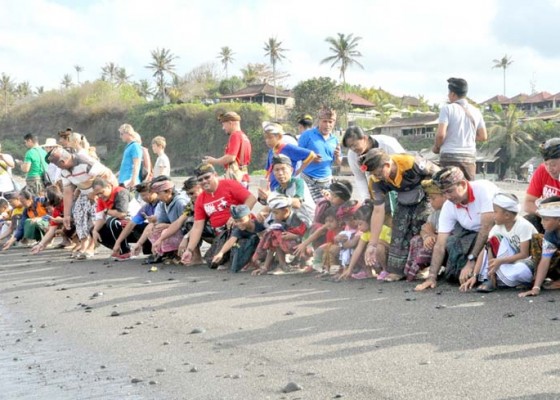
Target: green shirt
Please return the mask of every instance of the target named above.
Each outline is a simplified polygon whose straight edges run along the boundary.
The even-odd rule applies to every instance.
[[[44,167],[46,164],[45,158],[47,154],[43,148],[37,146],[29,149],[26,153],[23,161],[26,163],[30,163],[30,169],[25,177],[28,178],[41,177],[44,171]]]

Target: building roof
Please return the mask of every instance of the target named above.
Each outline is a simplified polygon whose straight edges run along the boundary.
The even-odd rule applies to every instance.
[[[493,150],[487,150],[482,152],[478,152],[476,156],[476,162],[489,162],[491,163],[496,161],[500,158],[499,155],[500,150],[501,152],[501,147]]]
[[[524,102],[525,103],[540,103],[549,100],[551,100],[552,95],[549,93],[545,91],[533,94],[527,98]]]
[[[525,100],[530,96],[524,93],[519,93],[519,94],[511,98],[506,102],[504,103],[509,104],[511,103],[516,104],[521,103],[525,103]]]
[[[340,97],[350,102],[352,106],[357,107],[367,108],[371,108],[375,107],[375,104],[354,93],[347,93],[345,94],[341,94]]]
[[[429,113],[431,114],[417,115],[406,118],[397,117],[390,120],[384,125],[378,127],[409,127],[429,125],[438,125],[438,115],[434,113]]]
[[[528,168],[531,163],[535,168],[543,162],[543,158],[542,157],[534,156],[536,157],[532,157],[519,167],[521,168],[519,169],[524,169]]]
[[[503,104],[508,102],[511,100],[507,97],[502,95],[497,95],[481,103],[482,104],[494,104],[498,103],[499,104]]]
[[[419,107],[420,105],[420,101],[418,98],[411,96],[403,96],[401,99],[401,107]]]
[[[552,109],[554,110],[550,110],[542,112],[533,117],[526,118],[525,120],[542,120],[546,121],[551,120],[559,120],[560,122],[560,109]]]
[[[274,96],[274,87],[265,82],[264,84],[251,85],[246,87],[231,94],[227,95],[221,96],[221,99],[228,99],[241,98],[254,97],[259,95],[263,95]],[[277,88],[276,96],[284,98],[293,97],[292,91],[288,90],[282,90]]]

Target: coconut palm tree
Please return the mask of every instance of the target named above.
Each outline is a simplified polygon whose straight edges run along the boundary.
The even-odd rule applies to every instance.
[[[5,115],[9,114],[8,113],[8,109],[9,103],[11,98],[14,93],[15,87],[15,83],[9,75],[2,73],[0,80],[0,92],[2,95],[4,101],[4,105]]]
[[[62,79],[61,84],[62,85],[64,89],[66,89],[70,88],[73,84],[72,80],[72,76],[69,74],[65,74]]]
[[[223,65],[226,76],[226,80],[229,79],[228,70],[229,65],[233,63],[235,60],[233,57],[234,53],[231,48],[230,48],[226,46],[221,48],[219,55],[217,57]]]
[[[102,80],[105,80],[111,83],[115,83],[117,74],[119,68],[117,64],[113,62],[109,62],[104,66],[102,68],[102,77],[101,75]]]
[[[74,65],[74,68],[76,72],[77,76],[77,84],[80,85],[80,73],[84,71],[84,68],[82,66],[78,65]]]
[[[125,68],[123,67],[118,67],[115,79],[117,85],[120,86],[129,83],[129,81],[132,76],[133,75],[128,75]]]
[[[271,66],[272,66],[273,79],[275,114],[275,120],[277,120],[277,98],[276,75],[276,67],[277,63],[282,61],[285,57],[283,53],[288,50],[281,47],[282,43],[275,38],[271,37],[265,44],[264,51],[265,49],[265,56],[269,57]]]
[[[134,83],[133,85],[139,96],[143,97],[144,99],[148,99],[154,96],[154,91],[147,79],[142,79],[139,81]]]
[[[151,50],[152,62],[145,67],[154,71],[152,76],[156,78],[157,94],[160,99],[164,100],[165,96],[165,73],[171,76],[175,75],[175,64],[173,64],[173,60],[177,59],[178,57],[172,54],[170,50],[165,48],[156,48],[156,50]]]
[[[513,62],[512,58],[506,54],[500,59],[493,59],[494,65],[492,68],[502,68],[503,70],[503,95],[506,96],[506,70]]]
[[[17,97],[22,98],[23,98],[33,94],[30,83],[27,81],[25,81],[18,84],[17,85],[15,89],[15,93]]]
[[[517,109],[515,105],[511,104],[505,110],[498,104],[493,106],[495,119],[494,125],[489,128],[488,133],[489,140],[488,147],[491,150],[502,149],[503,151],[501,158],[503,162],[503,169],[500,177],[501,179],[509,167],[517,168],[520,164],[516,159],[518,151],[522,148],[531,151],[536,148],[537,144],[529,133],[524,130],[520,120],[525,117],[524,113]]]
[[[358,44],[362,38],[358,36],[354,37],[353,33],[346,35],[338,32],[337,37],[327,37],[325,40],[330,46],[329,50],[334,54],[326,58],[321,61],[320,64],[331,63],[331,68],[339,65],[340,76],[343,82],[343,98],[346,99],[346,73],[348,68],[353,65],[356,65],[363,69],[363,65],[358,62],[356,58],[362,57],[361,52],[357,50]],[[344,111],[346,115],[346,105]]]

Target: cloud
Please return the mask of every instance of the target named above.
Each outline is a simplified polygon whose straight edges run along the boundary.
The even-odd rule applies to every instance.
[[[514,46],[527,47],[533,49],[542,56],[548,58],[560,58],[560,48],[558,44],[557,24],[560,19],[560,2],[556,1],[548,1],[530,2],[522,0],[499,0],[497,4],[498,7],[496,17],[493,24],[493,31],[498,39],[506,44]]]
[[[446,98],[446,78],[459,75],[469,81],[472,98],[482,101],[502,91],[501,71],[492,69],[492,60],[508,53],[516,60],[508,71],[508,95],[530,90],[529,81],[536,75],[537,90],[559,91],[557,75],[560,59],[552,35],[556,28],[550,19],[558,17],[558,2],[534,2],[530,4],[497,0],[473,0],[459,9],[442,0],[415,2],[400,0],[346,0],[343,7],[333,0],[324,0],[319,7],[313,2],[295,1],[239,0],[235,2],[212,0],[157,0],[95,0],[80,2],[68,0],[1,0],[4,18],[0,26],[2,70],[19,81],[29,80],[33,86],[58,87],[64,73],[75,75],[74,64],[86,68],[80,76],[81,81],[97,79],[106,62],[115,62],[133,75],[133,79],[151,79],[151,72],[144,67],[150,62],[150,51],[163,46],[179,57],[176,61],[177,72],[182,76],[203,63],[214,62],[221,69],[217,56],[222,46],[229,46],[234,52],[235,61],[229,72],[236,75],[248,63],[267,63],[263,44],[271,37],[278,38],[289,51],[278,69],[291,75],[284,83],[290,88],[303,80],[324,75],[339,80],[339,71],[319,62],[331,54],[325,39],[340,32],[362,37],[358,47],[363,56],[359,61],[365,68],[352,67],[347,72],[347,82],[365,87],[381,87],[397,95],[424,95],[431,101],[440,102]],[[533,29],[537,24],[544,29]]]

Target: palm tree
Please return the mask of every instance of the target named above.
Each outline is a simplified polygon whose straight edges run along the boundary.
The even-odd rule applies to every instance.
[[[102,68],[102,77],[101,75],[102,80],[105,80],[111,83],[115,83],[117,74],[119,68],[117,64],[113,62],[109,62],[104,66]]]
[[[343,82],[343,98],[346,99],[346,72],[348,68],[353,65],[356,65],[363,69],[363,65],[356,60],[357,57],[362,57],[361,52],[357,50],[358,43],[362,38],[358,36],[354,37],[352,33],[347,35],[338,32],[338,37],[329,37],[324,40],[331,45],[329,49],[333,54],[333,55],[322,60],[319,64],[332,63],[330,68],[332,68],[339,64],[340,76]],[[344,111],[346,114],[346,105]]]
[[[74,68],[76,72],[77,76],[77,84],[80,85],[80,73],[84,71],[84,68],[82,66],[78,65],[74,65]]]
[[[61,84],[65,90],[71,87],[73,83],[72,82],[72,76],[69,74],[65,74],[62,79]]]
[[[27,81],[25,81],[18,84],[17,85],[15,89],[15,93],[17,97],[22,98],[26,97],[32,94],[31,84]]]
[[[273,80],[275,112],[275,120],[277,120],[277,98],[276,75],[276,67],[277,63],[282,61],[286,57],[282,54],[287,50],[281,47],[282,43],[275,38],[270,37],[266,43],[264,48],[265,52],[265,56],[269,57],[272,68],[273,76]]]
[[[15,88],[15,83],[9,75],[2,73],[0,80],[0,91],[4,99],[4,104],[5,114],[7,116],[8,112],[9,98],[13,95]]]
[[[154,92],[147,79],[142,79],[139,81],[134,83],[133,85],[137,92],[139,96],[143,97],[143,98],[147,99],[151,98],[154,94]]]
[[[44,86],[38,86],[37,88],[36,86],[35,94],[40,95],[44,93]]]
[[[117,69],[116,78],[115,76],[116,83],[119,87],[120,86],[128,83],[132,75],[127,75],[126,70],[124,67],[120,67]]]
[[[493,59],[494,65],[492,68],[502,68],[503,70],[503,95],[506,96],[506,70],[513,62],[512,58],[506,54],[500,59]]]
[[[233,57],[234,53],[231,48],[230,48],[226,46],[221,48],[220,52],[217,58],[219,59],[223,66],[225,71],[226,76],[226,80],[229,79],[228,70],[228,66],[234,62],[235,60]]]
[[[151,50],[151,54],[153,61],[145,67],[154,71],[153,75],[156,79],[156,84],[158,92],[158,97],[164,100],[165,96],[165,75],[166,73],[172,76],[175,75],[175,66],[172,61],[179,57],[172,54],[169,49],[161,48],[163,49],[156,48],[156,50]]]
[[[519,167],[515,163],[519,163],[516,158],[518,152],[522,147],[530,152],[535,148],[537,144],[533,139],[532,135],[523,130],[520,120],[525,117],[524,113],[517,109],[515,105],[511,104],[505,110],[499,105],[493,105],[495,121],[494,125],[489,128],[488,136],[489,136],[488,146],[490,150],[503,149],[501,157],[504,167],[500,175],[501,179],[509,167]]]

